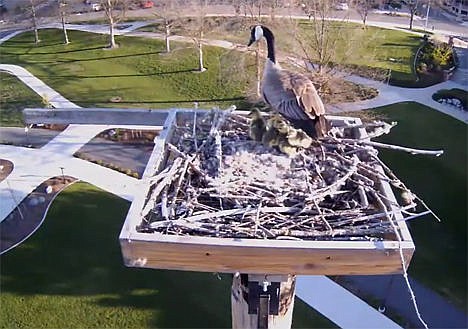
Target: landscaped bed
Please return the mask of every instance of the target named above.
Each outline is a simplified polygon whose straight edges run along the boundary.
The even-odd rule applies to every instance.
[[[149,157],[154,147],[154,138],[159,134],[153,130],[148,130],[126,129],[117,128],[107,130],[101,133],[78,150],[74,155],[75,157],[98,164],[136,178],[140,178],[144,171]],[[106,152],[102,152],[105,148]]]
[[[432,99],[436,101],[452,105],[461,110],[468,111],[468,92],[465,90],[457,88],[452,89],[443,89],[438,91],[432,95]]]

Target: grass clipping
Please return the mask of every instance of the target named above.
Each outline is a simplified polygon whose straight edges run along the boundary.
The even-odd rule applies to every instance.
[[[252,118],[235,114],[232,110],[208,112],[192,112],[191,116],[179,117],[171,137],[166,142],[167,159],[162,170],[150,178],[150,191],[143,209],[141,224],[136,228],[140,232],[214,237],[303,240],[353,240],[378,241],[397,235],[395,223],[402,218],[401,213],[416,217],[425,213],[412,213],[418,199],[377,157],[377,151],[368,139],[360,139],[360,132],[367,128],[371,137],[388,132],[393,125],[381,122],[364,125],[351,117],[347,124],[332,128],[328,136],[316,141],[293,141],[287,136],[297,136],[298,131],[277,116],[264,115],[263,120],[271,137],[261,140],[252,130],[254,123]],[[402,191],[402,206],[384,193],[382,187],[383,181]]]

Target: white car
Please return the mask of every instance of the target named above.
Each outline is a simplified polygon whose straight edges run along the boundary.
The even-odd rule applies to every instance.
[[[95,11],[100,11],[101,9],[101,5],[98,3],[94,3],[90,6],[92,6],[92,10]]]
[[[335,7],[336,10],[348,10],[349,8],[347,3],[338,3]]]

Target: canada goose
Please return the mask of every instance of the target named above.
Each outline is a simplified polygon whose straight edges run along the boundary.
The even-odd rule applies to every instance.
[[[290,157],[292,157],[296,155],[298,151],[297,147],[290,145],[290,144],[287,139],[281,138],[278,144],[278,146],[279,150],[284,153]]]
[[[265,121],[262,116],[261,112],[256,108],[254,108],[249,114],[249,116],[252,120],[249,127],[249,135],[252,140],[258,141],[262,141],[263,136],[266,131],[266,125]]]
[[[267,43],[267,59],[265,64],[262,82],[262,92],[264,100],[275,110],[281,114],[297,128],[304,130],[308,135],[314,138],[323,136],[327,133],[328,125],[324,116],[325,110],[323,103],[312,82],[304,75],[288,71],[281,68],[275,57],[274,35],[270,29],[261,25],[257,25],[251,29],[251,36],[248,46],[264,37]]]
[[[266,130],[262,137],[262,143],[266,146],[271,147],[278,146],[279,140],[279,134],[277,129],[273,127],[272,123],[269,119],[267,122]]]
[[[286,136],[289,143],[292,146],[307,148],[309,148],[310,147],[312,143],[312,139],[305,133],[301,130],[293,129],[291,129],[287,136]]]

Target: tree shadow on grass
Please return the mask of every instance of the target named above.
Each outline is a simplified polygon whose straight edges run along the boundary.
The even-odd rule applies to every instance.
[[[419,46],[412,43],[399,43],[387,42],[382,44],[381,47],[403,47],[405,48],[408,47],[410,48],[415,47]]]
[[[153,55],[161,53],[159,52],[144,52],[140,53],[135,53],[122,55],[106,56],[93,57],[89,58],[71,59],[55,59],[42,61],[38,60],[33,61],[34,64],[54,64],[54,65],[80,62],[97,61],[105,61],[110,59],[127,58],[135,57],[140,56]],[[104,46],[100,47],[94,48],[92,49],[103,49],[106,47]],[[34,52],[34,56],[38,55]],[[44,55],[47,53],[41,53]],[[17,55],[16,53],[12,55]]]
[[[54,75],[53,78],[77,79],[89,79],[110,78],[133,77],[145,76],[147,77],[154,76],[158,76],[175,74],[195,72],[197,71],[194,69],[188,69],[186,70],[181,70],[162,72],[149,73],[127,74],[120,74],[98,75]],[[39,78],[49,78],[51,75],[35,75]]]

